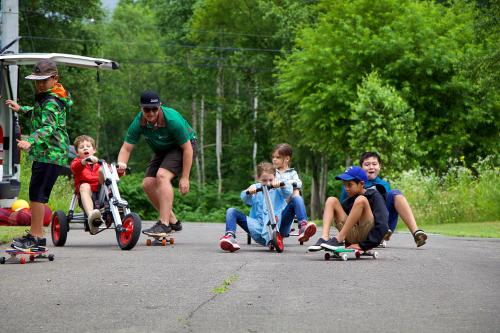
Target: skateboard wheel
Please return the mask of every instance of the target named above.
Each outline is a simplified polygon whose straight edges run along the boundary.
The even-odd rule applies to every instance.
[[[151,239],[147,239],[146,244],[147,246],[151,246],[152,244],[152,243]]]
[[[303,245],[304,242],[302,241],[298,242],[301,244],[299,245]]]
[[[167,242],[167,240],[166,239],[162,239],[161,244],[163,245],[161,246],[166,246]]]
[[[29,258],[30,262],[33,262],[35,260],[35,256],[34,255],[30,255]]]
[[[375,251],[372,256],[373,256],[374,259],[377,259],[378,257],[378,253],[379,252]]]
[[[20,264],[25,264],[26,262],[26,258],[25,257],[21,257],[19,260]]]
[[[171,238],[169,241],[169,242],[172,246],[174,243],[174,238]]]
[[[356,251],[355,254],[356,259],[360,259],[361,255],[362,254],[358,251]]]
[[[347,261],[347,253],[346,255],[345,253],[341,255],[341,259],[344,261]]]
[[[330,260],[331,255],[329,254],[331,253],[325,253],[324,256],[324,260]]]
[[[55,257],[53,254],[51,254],[48,256],[48,260],[50,261],[54,261]]]
[[[0,257],[0,264],[5,264],[6,260],[6,258],[4,257]]]

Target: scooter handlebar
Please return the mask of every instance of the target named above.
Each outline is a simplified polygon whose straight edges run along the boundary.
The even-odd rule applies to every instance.
[[[256,189],[256,193],[262,191],[264,184],[262,187]],[[267,186],[268,190],[275,188],[271,185],[264,185],[266,186]],[[285,186],[285,182],[280,182],[280,187]],[[248,195],[251,193],[247,190],[246,193]]]

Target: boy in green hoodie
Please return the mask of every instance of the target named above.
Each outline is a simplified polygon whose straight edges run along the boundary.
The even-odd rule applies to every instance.
[[[19,148],[29,152],[29,159],[33,161],[29,191],[30,203],[32,214],[30,231],[24,236],[13,241],[11,247],[21,250],[35,250],[46,246],[46,239],[43,234],[44,205],[48,202],[52,189],[63,166],[68,164],[69,137],[66,128],[66,115],[73,103],[69,94],[59,82],[59,78],[57,66],[53,61],[45,59],[39,61],[35,66],[31,75],[25,78],[34,81],[36,93],[34,106],[21,106],[12,100],[7,100],[6,104],[14,111],[30,117],[31,121],[30,136],[24,140],[17,140]]]

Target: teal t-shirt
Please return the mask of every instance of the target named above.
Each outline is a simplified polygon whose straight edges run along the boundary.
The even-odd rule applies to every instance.
[[[136,145],[141,135],[144,135],[146,142],[154,152],[159,152],[168,150],[175,146],[180,146],[188,141],[196,138],[194,130],[178,111],[161,105],[161,113],[159,116],[156,124],[147,123],[140,112],[136,116],[129,127],[125,138],[125,142]]]

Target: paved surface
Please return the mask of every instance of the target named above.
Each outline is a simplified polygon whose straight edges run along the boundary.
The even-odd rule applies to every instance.
[[[174,247],[146,247],[144,235],[132,251],[121,251],[117,246],[114,231],[106,231],[94,237],[79,230],[70,231],[66,247],[50,249],[57,256],[54,262],[42,261],[24,265],[0,265],[0,332],[169,332],[307,332],[345,331],[366,332],[500,332],[500,240],[452,238],[431,235],[428,244],[417,250],[409,234],[395,234],[387,249],[378,249],[379,259],[366,258],[346,261],[323,261],[323,253],[306,253],[306,247],[296,243],[296,238],[286,239],[285,254],[272,253],[257,244],[246,245],[246,235],[238,234],[243,249],[236,253],[224,253],[218,249],[218,239],[224,228],[222,224],[185,223],[183,232],[177,233]],[[218,293],[213,290],[222,287]]]

